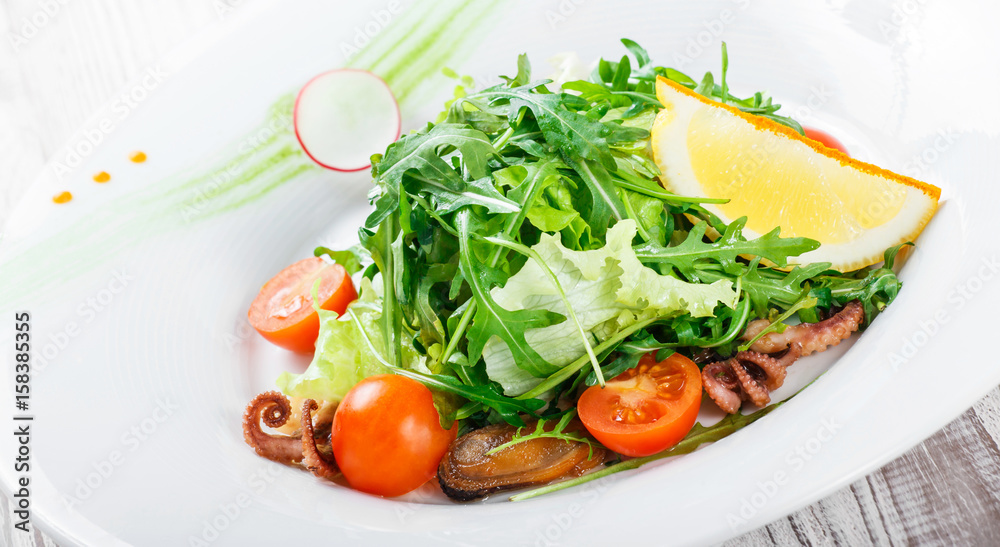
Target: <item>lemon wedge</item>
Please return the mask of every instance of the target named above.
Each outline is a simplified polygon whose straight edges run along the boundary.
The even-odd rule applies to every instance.
[[[650,141],[654,159],[661,172],[661,181],[668,190],[681,195],[729,199],[729,203],[705,206],[727,223],[743,216],[749,217],[744,234],[751,239],[780,226],[782,237],[809,237],[822,243],[818,249],[790,259],[791,263],[831,262],[835,269],[846,272],[880,262],[885,248],[915,239],[937,210],[940,188],[853,159],[766,118],[754,116],[706,98],[661,76],[656,83],[657,97],[664,106],[653,122]]]

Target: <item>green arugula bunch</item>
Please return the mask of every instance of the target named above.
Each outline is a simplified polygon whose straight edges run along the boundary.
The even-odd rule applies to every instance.
[[[364,337],[382,367],[421,381],[433,389],[444,424],[460,418],[463,429],[502,421],[523,426],[523,416],[551,416],[560,397],[574,401],[580,386],[599,384],[633,366],[648,351],[692,353],[706,347],[726,356],[737,348],[739,334],[751,319],[797,313],[802,321],[817,321],[834,307],[861,298],[869,322],[898,294],[899,282],[891,268],[897,248],[887,251],[885,265],[843,275],[826,264],[810,264],[783,271],[788,259],[818,248],[818,241],[780,237],[780,227],[754,240],[744,236],[745,218],[726,224],[702,206],[719,200],[674,195],[663,188],[648,149],[649,128],[660,106],[654,91],[656,77],[666,77],[709,98],[801,130],[798,123],[777,113],[780,107],[762,92],[744,99],[732,96],[726,81],[726,50],[719,84],[709,72],[699,82],[676,70],[653,65],[646,51],[632,40],[622,40],[629,53],[616,62],[601,60],[589,79],[569,82],[556,89],[549,80],[533,80],[529,60],[521,55],[515,75],[486,90],[461,90],[438,121],[403,137],[373,158],[373,211],[360,231],[361,247],[350,251],[316,250],[356,270],[361,267],[380,293],[377,305],[370,298]],[[602,317],[588,323],[586,302],[574,301],[573,294],[604,284],[621,293],[635,287],[611,286],[618,274],[677,286],[678,301],[690,302],[696,293],[707,313],[694,314],[668,301],[653,315],[627,306],[613,321]],[[537,284],[556,288],[524,300],[549,303],[509,308],[497,301],[504,289],[530,263],[540,273]],[[604,248],[611,232],[626,224],[635,226],[635,236],[621,263],[599,261],[588,278],[586,256]],[[544,355],[529,341],[535,331],[564,324],[577,352],[567,356]],[[496,380],[501,376],[486,364],[501,350],[527,384],[518,390]],[[568,258],[556,266],[537,249],[556,248]],[[645,277],[622,272],[633,255]]]

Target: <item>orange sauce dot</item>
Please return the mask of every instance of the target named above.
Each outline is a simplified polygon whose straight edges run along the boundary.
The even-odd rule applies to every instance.
[[[71,193],[67,191],[64,191],[52,197],[53,202],[60,204],[69,202],[73,197]]]
[[[132,162],[137,163],[142,163],[146,161],[147,157],[145,153],[141,151],[137,151],[130,154],[129,158]]]
[[[93,180],[98,183],[104,183],[108,182],[111,178],[110,174],[104,171],[101,171],[93,175]]]

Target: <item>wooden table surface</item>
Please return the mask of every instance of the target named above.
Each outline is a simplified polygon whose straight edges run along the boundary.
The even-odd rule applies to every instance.
[[[0,0],[0,141],[0,226],[23,191],[50,158],[96,110],[114,97],[118,89],[180,42],[220,21],[231,10],[239,10],[243,0],[162,0],[138,2],[133,0]],[[1000,545],[1000,390],[994,390],[950,425],[888,465],[823,500],[753,532],[726,542],[728,546],[760,545]],[[13,528],[10,501],[0,495],[0,546],[54,545],[42,532],[25,533]],[[33,30],[25,26],[32,19],[45,22]],[[48,7],[47,17],[37,15]]]

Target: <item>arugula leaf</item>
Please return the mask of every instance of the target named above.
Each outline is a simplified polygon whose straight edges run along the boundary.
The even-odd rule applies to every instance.
[[[402,179],[402,186],[407,193],[413,195],[427,195],[433,198],[437,207],[435,211],[438,215],[452,212],[462,207],[473,205],[484,206],[489,212],[500,213],[507,213],[519,211],[519,205],[501,194],[492,186],[492,179],[488,177],[463,182],[456,185],[449,184],[444,180],[427,178],[419,174],[405,174]]]
[[[636,58],[639,68],[645,67],[651,63],[651,59],[646,50],[633,40],[626,38],[622,38],[621,41],[629,51]]]
[[[453,279],[458,269],[458,264],[454,262],[448,263],[436,263],[428,265],[420,279],[414,304],[419,322],[419,332],[426,346],[443,343],[446,335],[443,321],[438,313],[444,304],[440,295],[432,295],[435,285],[446,284]]]
[[[800,298],[804,285],[820,274],[829,271],[830,263],[817,263],[795,266],[789,273],[759,265],[760,258],[756,257],[749,264],[740,278],[741,287],[752,304],[756,317],[766,317],[770,308],[788,309]],[[718,268],[700,268],[698,274],[703,281],[713,281],[723,279],[730,279],[730,275]],[[810,291],[810,295],[819,299],[819,304],[829,308],[830,302],[821,288]]]
[[[694,90],[695,92],[708,97],[712,98],[715,86],[713,74],[710,72],[706,72],[702,80]]]
[[[590,106],[586,99],[562,93],[532,93],[539,84],[530,84],[514,88],[493,88],[469,97],[468,101],[482,100],[493,107],[504,102],[509,108],[508,115],[510,122],[514,123],[521,109],[526,108],[531,111],[547,142],[567,158],[579,157],[601,163],[606,169],[615,169],[614,159],[609,150],[610,144],[637,140],[648,136],[648,131],[593,120],[575,110]]]
[[[729,100],[727,81],[726,82],[728,67],[728,54],[725,40],[721,43],[722,57],[721,83],[720,86],[720,100],[723,104],[727,104]]]
[[[511,78],[506,76],[501,76],[507,83],[509,87],[517,87],[525,85],[530,82],[531,74],[531,67],[529,57],[525,54],[519,54],[517,62],[517,67],[518,69],[515,77]]]
[[[529,222],[543,232],[559,232],[568,227],[581,215],[575,210],[568,210],[555,208],[543,201],[536,201],[527,212],[527,218]]]
[[[576,408],[563,412],[559,419],[551,429],[546,428],[552,418],[547,419],[539,418],[532,431],[526,434],[521,433],[524,427],[519,427],[510,441],[497,446],[488,451],[485,455],[491,455],[518,444],[535,439],[548,438],[553,438],[566,441],[568,443],[586,443],[589,448],[588,460],[593,458],[593,442],[578,431],[567,431],[567,427],[576,415]]]
[[[534,163],[513,167],[509,169],[523,175],[512,179],[508,178],[515,185],[510,191],[508,197],[519,205],[517,214],[509,217],[504,226],[504,233],[510,236],[520,229],[522,223],[526,217],[530,220],[533,215],[537,218],[537,211],[533,212],[534,207],[543,205],[538,199],[541,193],[559,181],[558,169],[562,164],[556,157],[551,156]],[[568,210],[566,214],[572,214]],[[503,179],[504,175],[498,178]]]
[[[479,359],[485,346],[491,337],[495,336],[504,343],[521,367],[541,375],[551,366],[526,342],[525,335],[529,329],[541,328],[566,320],[562,315],[544,309],[524,309],[513,311],[501,307],[488,292],[492,287],[506,282],[504,274],[473,256],[470,247],[469,212],[464,210],[458,213],[458,225],[460,236],[461,269],[473,292],[477,306],[474,320],[468,331],[468,359],[473,362]]]
[[[648,108],[659,109],[661,105],[654,95],[649,95],[623,90],[616,90],[605,85],[582,80],[567,82],[562,85],[563,90],[577,91],[580,97],[591,103],[606,102],[616,108],[629,107],[622,111],[622,118],[632,118]]]
[[[623,91],[627,89],[632,70],[628,56],[623,56],[616,69],[612,78],[611,87],[613,91]]]
[[[804,284],[817,275],[829,269],[830,263],[817,263],[797,266],[787,273],[768,268],[758,267],[759,257],[751,264],[743,278],[743,289],[749,296],[753,304],[756,315],[763,317],[767,315],[770,307],[778,307],[786,310],[795,303],[801,294]]]
[[[486,134],[459,124],[442,123],[432,126],[423,132],[407,135],[389,146],[385,155],[373,168],[382,195],[376,203],[376,210],[366,220],[366,228],[373,230],[394,211],[398,208],[398,198],[405,173],[413,169],[420,177],[413,176],[424,184],[418,187],[440,196],[450,204],[455,199],[452,195],[466,193],[468,199],[487,191],[480,187],[470,190],[462,174],[446,161],[444,154],[459,153],[462,168],[475,180],[489,177],[488,159],[497,154]],[[483,197],[492,198],[483,204],[498,207],[497,196],[486,193]]]
[[[599,234],[604,234],[613,218],[618,221],[628,217],[627,211],[608,172],[601,163],[585,160],[579,161],[567,160],[568,164],[577,172],[588,188],[592,197],[591,207],[586,219],[587,224]]]
[[[532,225],[543,232],[556,233],[563,232],[563,241],[571,248],[578,250],[583,250],[591,247],[595,238],[590,226],[581,216],[574,202],[574,191],[577,187],[573,179],[563,176],[548,178],[544,187],[544,193],[536,198],[528,211],[527,218]]]
[[[899,251],[905,246],[912,246],[913,242],[906,242],[888,249],[884,252],[884,264],[880,267],[872,267],[855,273],[856,278],[852,278],[847,275],[835,276],[837,275],[819,276],[816,281],[819,285],[829,290],[831,295],[836,302],[842,305],[850,301],[857,299],[861,301],[865,310],[864,326],[866,326],[894,300],[902,286],[893,269],[895,258]]]
[[[685,277],[694,281],[699,281],[699,267],[706,261],[716,262],[729,274],[738,275],[742,268],[736,261],[740,255],[757,256],[771,261],[780,266],[786,266],[788,257],[802,255],[819,247],[819,242],[802,237],[780,238],[780,227],[754,240],[746,240],[741,233],[746,223],[746,217],[741,217],[730,224],[722,235],[714,242],[705,242],[704,237],[708,226],[707,222],[699,222],[693,226],[682,244],[671,247],[664,247],[650,241],[636,249],[636,254],[641,261],[649,263],[656,262],[665,264],[676,269]]]
[[[362,270],[362,262],[370,258],[369,253],[362,247],[358,246],[352,247],[346,250],[335,251],[323,246],[319,246],[314,249],[314,257],[328,256],[334,263],[342,265],[350,276]]]
[[[639,233],[644,241],[653,241],[661,245],[666,245],[668,236],[665,209],[662,200],[636,192],[621,190],[624,197],[623,201],[631,219],[636,220]]]
[[[394,369],[393,373],[419,381],[431,388],[455,394],[471,401],[477,402],[497,411],[504,420],[511,425],[520,426],[526,425],[519,413],[534,415],[547,403],[538,399],[517,399],[505,397],[494,383],[489,383],[471,386],[464,384],[452,376],[429,374],[403,369]]]

